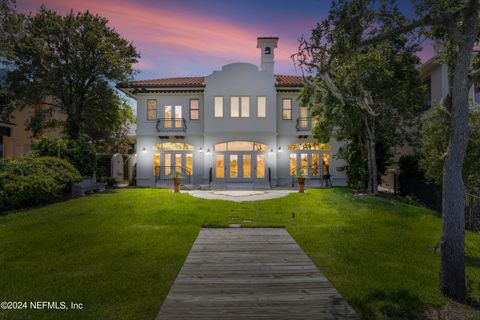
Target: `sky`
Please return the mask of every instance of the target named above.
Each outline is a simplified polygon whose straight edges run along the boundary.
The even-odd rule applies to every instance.
[[[27,13],[34,13],[43,5],[60,13],[88,10],[107,18],[110,25],[123,37],[132,42],[141,56],[135,67],[138,71],[135,79],[150,79],[154,78],[209,75],[212,71],[221,69],[222,65],[234,62],[248,62],[259,65],[260,53],[256,46],[256,38],[260,36],[276,36],[280,38],[275,54],[275,74],[298,74],[290,57],[297,50],[298,39],[303,35],[309,36],[316,23],[327,16],[331,0],[149,0],[17,0],[17,10]],[[433,54],[430,44],[425,44],[424,49],[419,55],[424,62]],[[401,8],[409,15],[413,14],[411,8],[405,5],[406,1],[400,0]]]

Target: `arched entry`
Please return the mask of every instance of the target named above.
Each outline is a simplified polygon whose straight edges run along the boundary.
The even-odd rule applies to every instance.
[[[260,143],[249,141],[229,141],[220,143],[214,145],[214,157],[215,167],[213,171],[213,177],[215,181],[237,182],[264,181],[267,177],[266,155],[267,145]]]

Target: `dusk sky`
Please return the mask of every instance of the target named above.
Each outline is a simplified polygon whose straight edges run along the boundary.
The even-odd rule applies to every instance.
[[[275,73],[296,74],[290,55],[296,51],[298,39],[302,34],[308,36],[315,24],[327,15],[331,2],[327,0],[249,0],[245,1],[225,0],[159,0],[155,1],[141,0],[132,1],[118,0],[17,0],[17,9],[22,12],[36,12],[43,3],[48,8],[64,14],[70,10],[79,11],[89,10],[109,19],[110,23],[123,37],[134,43],[141,56],[140,62],[135,66],[139,71],[136,79],[144,79],[175,76],[185,76],[208,75],[214,70],[220,69],[222,65],[233,62],[248,62],[259,65],[259,52],[256,46],[256,36],[276,36],[280,38],[275,58]],[[432,55],[430,46],[426,45],[421,57],[424,61]],[[406,13],[411,11],[404,5]]]

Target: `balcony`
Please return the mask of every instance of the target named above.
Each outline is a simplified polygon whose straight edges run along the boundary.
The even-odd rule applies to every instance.
[[[303,132],[308,133],[311,131],[312,127],[312,118],[310,117],[305,117],[303,118],[297,118],[296,122],[296,126],[297,132]]]
[[[185,136],[186,128],[186,122],[184,118],[158,118],[157,121],[156,126],[157,132],[158,132],[160,136]]]

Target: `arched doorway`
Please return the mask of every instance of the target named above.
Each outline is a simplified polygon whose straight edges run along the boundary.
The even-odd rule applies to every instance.
[[[249,141],[229,141],[220,143],[214,144],[214,159],[215,165],[213,175],[214,181],[235,182],[245,182],[262,181],[267,178],[267,174],[266,155],[267,145],[260,143]]]

